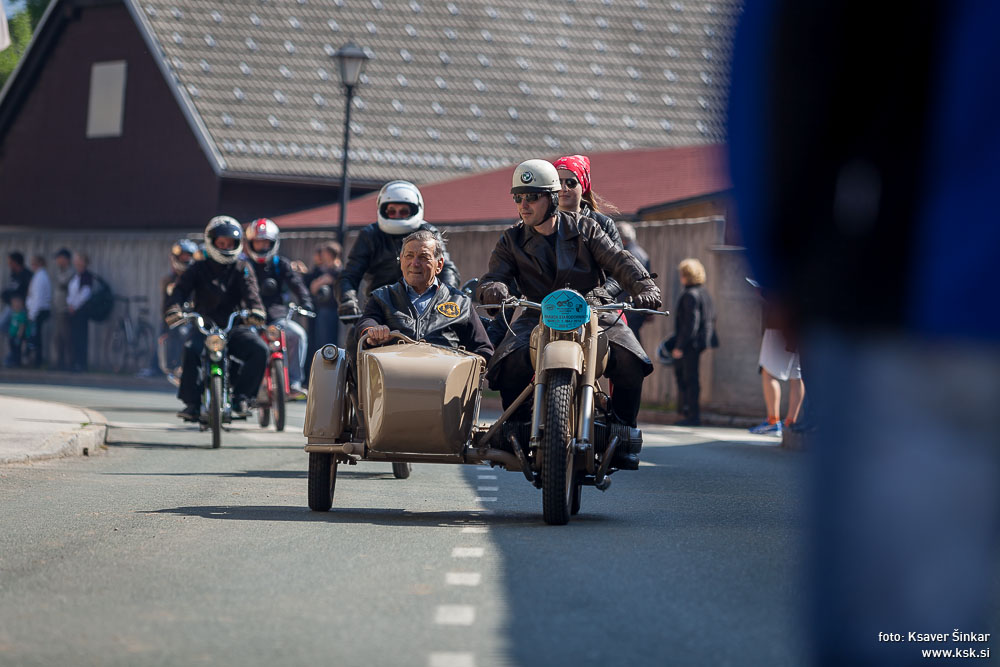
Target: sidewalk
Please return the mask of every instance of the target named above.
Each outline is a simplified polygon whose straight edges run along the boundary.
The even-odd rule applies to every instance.
[[[99,413],[88,409],[58,403],[5,396],[0,395],[0,465],[66,456],[87,455],[100,452],[105,439],[106,419]]]

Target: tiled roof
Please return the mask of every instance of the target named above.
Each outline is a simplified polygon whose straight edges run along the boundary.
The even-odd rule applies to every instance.
[[[179,97],[215,155],[220,171],[308,178],[340,177],[344,98],[332,52],[351,40],[371,54],[352,112],[351,178],[382,181],[403,176],[420,183],[516,164],[525,154],[593,152],[716,143],[724,140],[722,118],[733,28],[739,9],[738,0],[556,0],[546,3],[516,0],[124,0],[176,86]]]
[[[608,152],[590,155],[594,191],[619,207],[622,218],[633,218],[639,210],[721,192],[730,188],[723,146],[707,146]],[[517,216],[510,194],[512,167],[505,168],[422,186],[426,220],[435,224],[513,221]],[[330,205],[275,218],[281,229],[299,229],[337,226],[339,219],[340,205]],[[346,221],[349,226],[367,225],[376,220],[376,192],[353,200],[348,204]]]

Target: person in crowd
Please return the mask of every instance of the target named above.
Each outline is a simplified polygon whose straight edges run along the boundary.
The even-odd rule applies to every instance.
[[[761,290],[763,300],[762,315],[763,334],[758,363],[762,381],[762,388],[767,418],[760,424],[749,429],[751,433],[781,436],[784,429],[797,422],[805,394],[805,388],[799,356],[793,342],[789,341],[786,335],[788,328],[787,318],[783,316],[780,306]],[[781,382],[788,382],[789,394],[786,417],[783,421],[780,416],[781,394]]]
[[[74,372],[85,372],[88,368],[89,328],[89,319],[85,306],[91,297],[94,285],[94,278],[88,269],[89,263],[89,258],[86,254],[78,252],[73,255],[72,261],[75,273],[69,284],[67,298],[67,308],[70,318],[70,337],[71,359],[70,370]]]
[[[328,343],[339,344],[340,326],[338,315],[338,307],[335,295],[337,284],[342,268],[342,249],[339,243],[332,240],[316,247],[314,254],[314,265],[312,270],[304,276],[304,282],[308,287],[315,307],[316,317],[310,320],[309,344],[306,359],[311,360],[316,350]],[[311,369],[311,362],[306,362],[304,371],[307,375]]]
[[[56,368],[60,370],[68,370],[71,365],[72,354],[71,317],[67,302],[70,283],[75,275],[71,262],[72,254],[67,248],[62,248],[54,254],[55,264],[51,275],[52,291],[52,312],[53,330],[51,350],[51,358]]]
[[[556,167],[544,160],[533,159],[520,163],[513,172],[511,192],[521,220],[505,231],[492,252],[487,273],[481,279],[477,288],[478,299],[485,304],[501,304],[510,296],[510,285],[517,285],[526,299],[539,302],[553,290],[568,286],[596,301],[595,289],[602,288],[609,273],[628,289],[637,307],[656,308],[660,306],[660,292],[650,276],[633,256],[616,246],[593,218],[558,210],[559,194],[562,188]],[[610,346],[610,357],[606,374],[615,386],[611,404],[612,417],[623,424],[636,426],[643,380],[653,369],[652,364],[630,330],[615,314],[608,313],[601,318]],[[534,374],[529,354],[529,336],[540,317],[537,312],[528,309],[517,318],[492,357],[487,374],[491,387],[500,391],[504,409],[508,407],[531,381]],[[615,455],[615,466],[625,469],[637,469],[638,457],[634,454]],[[530,418],[530,406],[526,402],[513,417],[524,421]]]
[[[18,295],[24,303],[32,275],[31,271],[26,267],[23,252],[13,251],[8,254],[8,265],[10,272],[10,280],[8,285],[0,294],[4,306],[10,306],[13,295]],[[11,309],[6,307],[0,315],[0,330],[4,330],[8,327],[11,316]]]
[[[312,312],[313,304],[310,294],[298,272],[294,271],[289,260],[279,255],[280,229],[271,219],[261,218],[250,223],[246,230],[247,245],[245,251],[255,272],[258,285],[269,323],[281,320],[285,329],[288,355],[287,364],[291,398],[297,398],[305,395],[302,383],[308,337],[304,328],[293,319],[285,319],[288,313],[286,294],[291,296],[295,304]]]
[[[8,351],[4,361],[4,368],[18,368],[21,364],[21,356],[23,345],[30,335],[29,327],[30,323],[26,312],[24,299],[18,293],[13,293],[10,298],[10,307],[6,334],[8,339]]]
[[[339,315],[344,316],[356,316],[362,313],[358,292],[363,279],[367,280],[366,296],[379,287],[396,282],[401,278],[399,255],[404,237],[418,229],[439,233],[437,229],[424,220],[424,205],[421,193],[415,185],[407,181],[397,180],[388,183],[380,190],[377,200],[377,221],[361,229],[353,246],[339,281]],[[458,270],[446,254],[444,259],[445,263],[439,279],[452,287],[459,287],[460,279]]]
[[[175,285],[180,276],[194,261],[194,256],[198,251],[198,245],[185,237],[171,245],[169,256],[170,271],[160,280],[160,303],[161,321],[160,336],[166,336],[166,362],[168,367],[172,368],[178,366],[182,357],[185,340],[180,328],[171,329],[166,325],[165,320],[167,305]],[[159,364],[159,343],[157,342],[154,348],[150,366],[137,374],[141,377],[154,377],[160,375],[162,371]]]
[[[39,254],[32,257],[31,264],[33,275],[29,284],[25,304],[29,320],[31,324],[31,337],[29,343],[34,353],[34,366],[38,367],[42,365],[44,355],[42,341],[43,326],[50,316],[52,304],[52,291],[51,282],[47,271],[45,258]]]
[[[643,266],[648,272],[652,270],[648,254],[644,248],[637,243],[635,229],[630,223],[626,222],[617,223],[619,232],[623,243],[624,249],[630,252]],[[641,343],[640,333],[640,329],[647,320],[649,316],[645,314],[635,313],[630,313],[627,317],[627,324]]]
[[[380,345],[390,341],[390,331],[394,330],[413,338],[444,346],[462,347],[481,356],[488,361],[492,356],[493,348],[470,297],[460,290],[439,281],[438,276],[444,268],[445,247],[440,235],[426,230],[419,230],[407,236],[403,241],[400,262],[403,277],[395,283],[383,286],[371,293],[362,318],[358,324],[359,338],[367,332],[367,345]]]
[[[266,315],[259,293],[254,271],[246,261],[240,259],[243,245],[243,228],[236,220],[228,216],[218,216],[211,219],[204,232],[206,258],[196,262],[178,278],[169,300],[165,320],[169,326],[181,321],[184,315],[183,304],[191,299],[208,326],[227,324],[232,313],[247,308],[251,311],[245,325],[237,325],[229,332],[227,348],[231,356],[240,360],[242,364],[232,364],[232,413],[237,416],[246,416],[264,375],[268,352],[266,345],[250,326],[264,326]],[[185,345],[181,380],[177,396],[186,406],[176,415],[187,421],[199,421],[203,388],[198,368],[205,337],[200,331],[195,330]]]
[[[680,281],[684,288],[678,300],[675,315],[675,344],[671,353],[678,390],[678,405],[683,418],[675,425],[688,426],[700,426],[700,390],[699,365],[702,352],[711,345],[714,337],[716,317],[712,300],[704,285],[706,274],[704,267],[698,259],[689,258],[683,260],[678,267]]]

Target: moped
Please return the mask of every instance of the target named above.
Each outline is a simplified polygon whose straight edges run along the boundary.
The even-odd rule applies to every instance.
[[[600,381],[609,360],[609,346],[598,314],[617,311],[664,315],[668,312],[633,308],[624,302],[592,307],[578,291],[560,288],[538,303],[516,298],[502,305],[540,310],[541,317],[529,340],[535,378],[492,425],[478,423],[486,364],[479,355],[414,340],[393,331],[394,344],[366,349],[367,333],[359,338],[356,370],[349,367],[347,352],[333,345],[323,346],[314,357],[304,430],[309,456],[308,505],[317,512],[332,508],[338,465],[368,461],[485,464],[519,472],[542,492],[542,512],[545,523],[562,526],[580,511],[583,485],[606,491],[610,485],[616,451],[639,454],[642,443],[641,430],[612,421]],[[517,408],[530,398],[533,409],[530,424],[510,420]]]
[[[293,315],[297,314],[307,317],[315,317],[315,314],[290,302],[286,316],[259,330],[260,334],[269,351],[269,357],[256,402],[258,421],[261,428],[267,428],[273,415],[275,429],[283,432],[285,425],[285,404],[290,392],[290,387],[286,359],[287,349],[284,322],[291,319]]]

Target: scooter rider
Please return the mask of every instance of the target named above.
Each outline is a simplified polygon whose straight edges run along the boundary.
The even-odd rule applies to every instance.
[[[341,273],[339,284],[339,315],[344,316],[361,315],[358,292],[363,277],[368,279],[366,296],[379,287],[396,282],[402,277],[399,262],[399,257],[404,237],[418,230],[425,230],[439,234],[438,229],[423,220],[424,205],[421,193],[415,185],[407,181],[395,180],[384,185],[377,198],[377,222],[364,227],[360,232],[349,254],[346,266]],[[459,287],[460,281],[459,271],[445,253],[444,267],[439,276],[439,280],[453,287]]]
[[[393,284],[380,287],[370,294],[364,314],[357,327],[360,336],[368,332],[367,344],[373,346],[390,342],[390,331],[395,330],[412,338],[444,346],[464,348],[489,360],[493,352],[493,347],[469,296],[460,290],[440,282],[438,278],[444,267],[445,246],[439,235],[425,230],[420,230],[407,236],[403,241],[400,262],[403,278]]]
[[[243,231],[239,223],[229,216],[216,216],[210,221],[204,232],[206,259],[197,261],[180,276],[169,299],[165,320],[169,326],[180,320],[183,312],[181,305],[193,297],[197,310],[206,320],[224,326],[232,313],[245,307],[252,312],[245,324],[262,326],[266,318],[254,272],[248,263],[240,259]],[[233,379],[233,413],[238,416],[246,416],[250,397],[255,395],[264,374],[268,351],[263,341],[248,326],[237,326],[230,332],[227,345],[230,355],[242,361],[242,366]],[[203,390],[198,370],[205,335],[195,330],[185,347],[182,376],[178,394],[186,407],[176,415],[188,421],[198,421]]]
[[[291,319],[283,320],[288,312],[285,300],[286,289],[290,293],[298,306],[313,311],[312,299],[299,273],[293,270],[289,260],[277,254],[280,242],[278,226],[271,219],[261,218],[250,223],[246,230],[246,254],[252,260],[251,265],[254,269],[262,301],[266,310],[268,323],[282,319],[288,341],[289,361],[288,365],[290,389],[293,395],[304,393],[302,385],[304,358],[308,342],[307,333],[301,325]]]
[[[632,255],[616,246],[593,219],[574,213],[557,210],[560,182],[556,167],[544,160],[532,159],[519,164],[514,171],[511,191],[521,219],[503,233],[490,258],[488,271],[477,286],[481,303],[499,304],[510,295],[509,285],[516,284],[526,299],[539,302],[553,290],[568,286],[585,295],[604,284],[607,274],[611,274],[633,297],[634,306],[641,308],[658,308],[661,303],[660,292],[650,275]],[[653,365],[632,333],[616,313],[605,313],[600,318],[610,345],[610,357],[606,373],[613,384],[612,416],[623,425],[636,426],[643,378],[652,372]],[[531,381],[534,373],[529,354],[529,337],[540,316],[536,311],[526,310],[513,324],[494,354],[487,372],[491,387],[500,391],[504,408],[508,407]],[[615,456],[616,467],[634,469],[638,466],[637,454]],[[530,407],[526,402],[515,416],[527,421]]]

